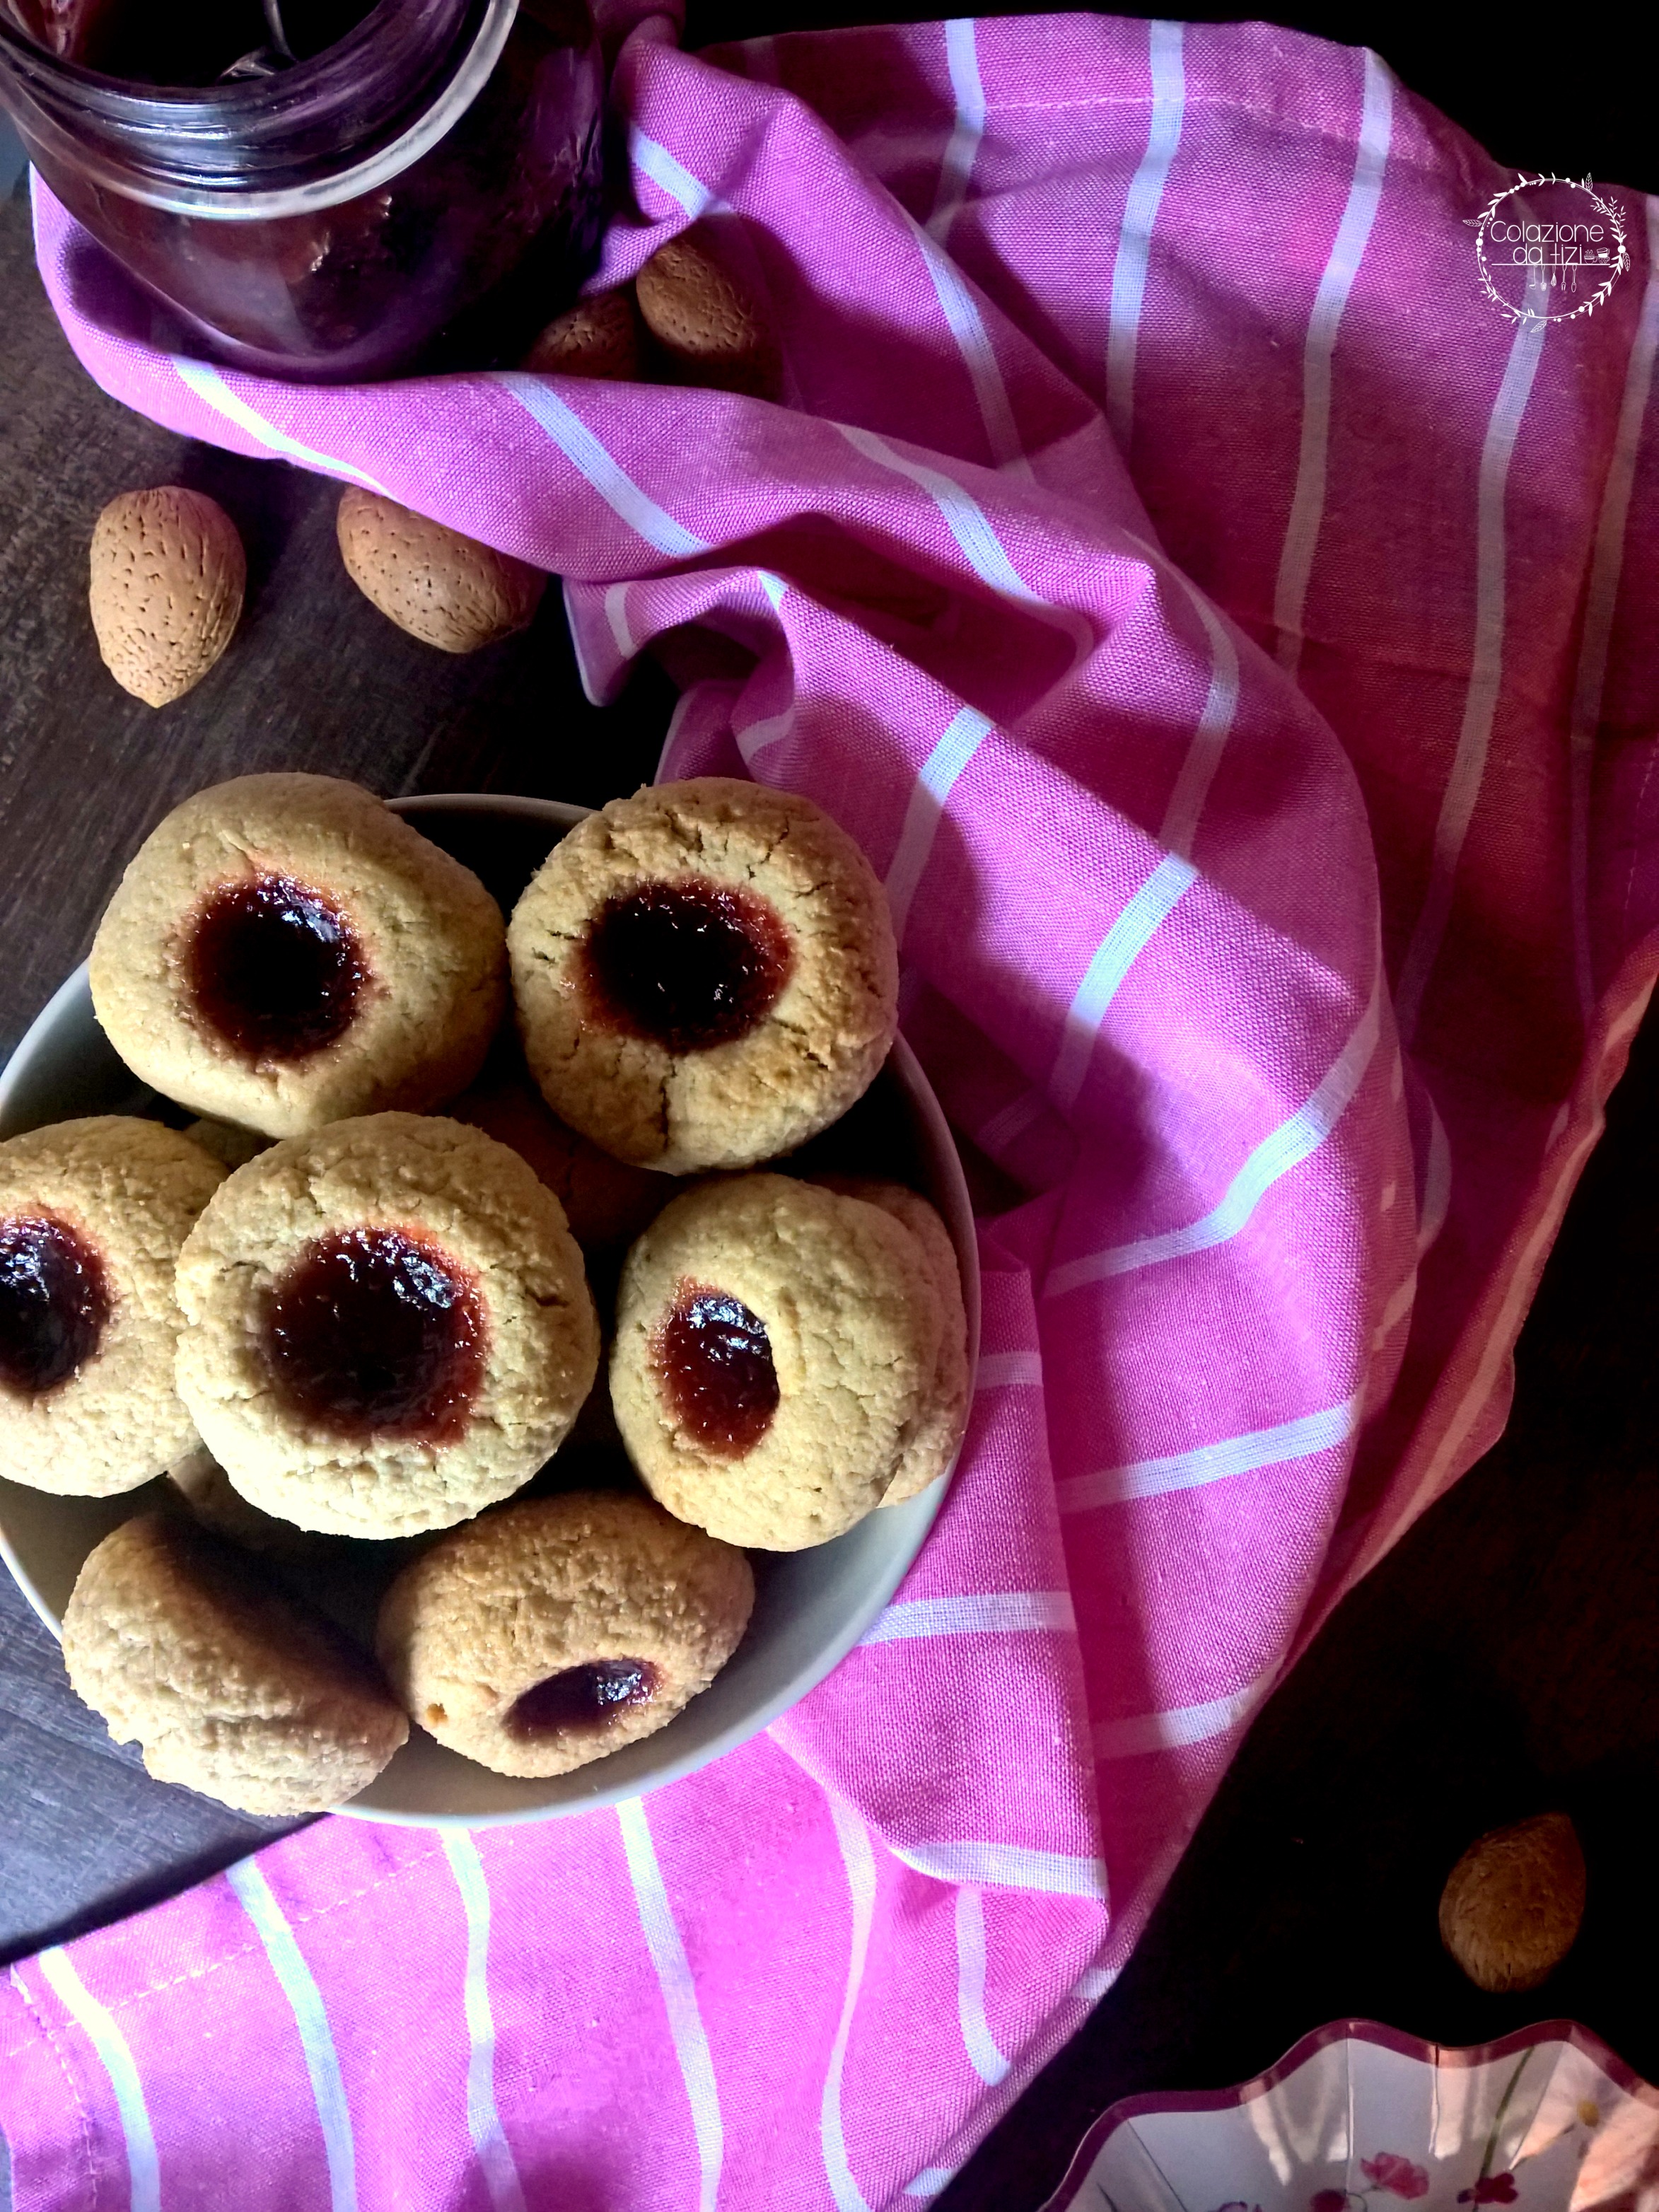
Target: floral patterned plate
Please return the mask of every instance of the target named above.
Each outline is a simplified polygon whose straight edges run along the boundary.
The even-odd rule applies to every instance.
[[[1546,2022],[1480,2047],[1454,2051],[1373,2023],[1346,2020],[1313,2032],[1264,2075],[1223,2092],[1141,2095],[1117,2104],[1093,2125],[1046,2212],[1401,2212],[1407,2204],[1431,2212],[1487,2205],[1517,2206],[1521,2212],[1659,2212],[1659,2095],[1591,2034],[1574,2022]]]

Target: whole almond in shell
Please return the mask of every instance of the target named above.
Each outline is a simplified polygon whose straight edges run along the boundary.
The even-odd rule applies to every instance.
[[[524,369],[602,380],[637,380],[641,374],[641,349],[637,313],[629,293],[624,289],[584,300],[549,324],[536,340],[522,362]]]
[[[121,494],[104,508],[94,526],[90,551],[89,607],[101,658],[119,684],[150,706],[161,707],[190,690],[216,662],[230,640],[240,615],[246,584],[246,556],[237,529],[222,507],[207,495],[178,486],[165,486]]]
[[[1542,1983],[1568,1952],[1577,1934],[1585,1905],[1586,1874],[1583,1855],[1571,1820],[1565,1814],[1554,1812],[1488,1832],[1472,1844],[1450,1873],[1440,1901],[1439,1926],[1443,1944],[1469,1978],[1483,1990],[1495,1993],[1528,1990]]]
[[[528,626],[546,586],[545,573],[379,495],[349,486],[342,495],[336,522],[339,546],[347,572],[371,602],[398,627],[423,641],[450,653],[466,654]]]
[[[774,336],[757,302],[690,232],[666,242],[641,268],[635,283],[640,313],[667,362],[677,381],[763,398],[775,398],[779,386],[778,350]]]

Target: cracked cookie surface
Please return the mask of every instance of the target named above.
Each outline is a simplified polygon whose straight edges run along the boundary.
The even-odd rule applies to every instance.
[[[505,1505],[440,1540],[398,1576],[381,1604],[376,1641],[381,1662],[416,1719],[443,1744],[498,1772],[523,1776],[560,1775],[658,1730],[710,1682],[740,1642],[753,1603],[753,1576],[744,1556],[636,1496],[578,1493]]]
[[[350,1121],[274,1146],[231,1176],[179,1255],[179,1387],[205,1444],[247,1502],[301,1528],[333,1534],[394,1538],[450,1526],[509,1495],[536,1473],[567,1435],[598,1370],[599,1328],[580,1256],[557,1200],[515,1152],[476,1129],[447,1119],[392,1113]]]
[[[892,1482],[881,1501],[883,1506],[896,1505],[915,1496],[949,1470],[962,1442],[968,1418],[970,1384],[967,1320],[957,1256],[944,1220],[927,1200],[906,1186],[874,1177],[828,1174],[816,1179],[823,1187],[877,1206],[909,1230],[921,1247],[939,1304],[941,1322],[939,1353],[933,1379],[904,1443]]]
[[[97,1546],[84,1562],[63,1619],[63,1655],[76,1693],[105,1719],[116,1741],[138,1741],[149,1774],[252,1814],[287,1816],[324,1811],[355,1796],[380,1771],[408,1736],[408,1721],[366,1657],[328,1620],[276,1586],[246,1557],[178,1515],[143,1514],[125,1522]]]
[[[610,1379],[615,1414],[629,1455],[649,1491],[672,1513],[730,1542],[781,1552],[803,1548],[836,1538],[879,1504],[898,1473],[915,1425],[934,1387],[944,1316],[920,1241],[890,1213],[869,1201],[770,1173],[706,1183],[674,1200],[634,1246],[623,1271]]]
[[[131,1490],[155,1476],[194,1442],[193,1426],[174,1385],[174,1352],[182,1318],[174,1295],[174,1266],[185,1237],[226,1175],[223,1166],[187,1138],[152,1121],[125,1116],[96,1116],[51,1126],[0,1143],[0,1419],[6,1442],[4,1472],[14,1480],[58,1495],[106,1496]]]
[[[89,967],[96,1015],[122,1060],[147,1083],[195,1111],[276,1137],[386,1108],[428,1110],[465,1088],[481,1064],[506,1002],[504,931],[499,908],[477,877],[357,785],[305,773],[248,775],[194,794],[157,825],[129,866],[96,933]]]
[[[649,787],[582,822],[557,845],[520,898],[507,930],[514,990],[527,1060],[544,1097],[562,1119],[622,1159],[678,1174],[751,1165],[791,1150],[839,1117],[864,1091],[884,1060],[896,1026],[896,952],[884,893],[858,846],[812,801],[736,779],[709,777]]]

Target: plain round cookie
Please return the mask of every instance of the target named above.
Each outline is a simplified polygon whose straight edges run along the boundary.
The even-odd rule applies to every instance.
[[[178,1385],[204,1443],[248,1503],[301,1528],[333,1534],[392,1538],[448,1527],[513,1493],[551,1455],[568,1432],[597,1374],[599,1332],[580,1257],[557,1200],[520,1157],[479,1131],[447,1119],[390,1113],[349,1121],[276,1145],[232,1176],[184,1245],[177,1279],[185,1325],[179,1346]]]
[[[881,1505],[896,1505],[919,1494],[949,1469],[961,1444],[967,1421],[969,1392],[967,1320],[957,1254],[944,1221],[928,1200],[906,1186],[874,1177],[828,1175],[816,1178],[823,1187],[875,1204],[906,1227],[921,1245],[939,1305],[942,1322],[939,1355],[933,1382],[902,1450],[897,1469]]]
[[[376,1642],[380,1662],[415,1718],[447,1747],[500,1773],[532,1778],[562,1774],[657,1731],[711,1681],[739,1644],[754,1601],[753,1574],[742,1553],[681,1523],[637,1496],[581,1492],[507,1505],[441,1539],[396,1578],[380,1607]]]
[[[896,951],[884,894],[854,840],[811,800],[735,779],[708,777],[648,788],[581,822],[556,845],[514,908],[507,937],[518,1018],[530,1067],[548,1103],[562,1119],[622,1159],[676,1174],[751,1165],[793,1149],[843,1114],[866,1089],[888,1054],[896,1018]]]
[[[188,1233],[225,1176],[224,1167],[185,1137],[148,1120],[102,1115],[51,1126],[0,1143],[0,1431],[4,1433],[3,1473],[21,1483],[60,1495],[106,1496],[131,1490],[157,1475],[195,1440],[191,1423],[174,1386],[175,1344],[182,1320],[174,1297],[174,1264]]]
[[[196,1111],[276,1137],[303,1133],[336,1120],[387,1108],[427,1110],[462,1090],[477,1071],[505,1006],[504,934],[500,910],[477,878],[356,784],[319,775],[274,773],[240,778],[199,793],[170,813],[139,848],[99,926],[90,959],[90,983],[96,1015],[122,1060],[147,1084]]]
[[[366,1658],[326,1619],[269,1581],[253,1562],[179,1515],[146,1514],[131,1518],[100,1542],[84,1562],[64,1616],[64,1658],[76,1693],[105,1719],[115,1741],[139,1742],[148,1772],[252,1814],[292,1816],[325,1810],[355,1796],[383,1769],[408,1736],[408,1722]]]
[[[612,1407],[629,1454],[648,1490],[672,1513],[730,1542],[780,1552],[805,1548],[839,1536],[878,1504],[892,1482],[937,1370],[942,1315],[918,1240],[881,1207],[779,1175],[759,1174],[702,1185],[672,1202],[632,1249],[623,1271],[611,1371]]]

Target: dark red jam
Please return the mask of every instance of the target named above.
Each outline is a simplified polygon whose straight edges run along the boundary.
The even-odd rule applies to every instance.
[[[682,1054],[732,1042],[754,1029],[775,1004],[788,980],[793,960],[782,921],[766,902],[746,890],[696,877],[647,884],[608,901],[590,926],[584,951],[588,991],[598,1012],[612,1024]]]
[[[101,1260],[89,1244],[69,1225],[47,1217],[0,1220],[0,1382],[31,1397],[42,1396],[73,1377],[96,1352],[112,1305]]]
[[[683,1284],[674,1307],[658,1333],[656,1363],[675,1420],[706,1449],[720,1456],[738,1457],[751,1449],[767,1432],[779,1402],[779,1387],[766,1328],[759,1317],[731,1295],[702,1285]]]
[[[270,1295],[264,1319],[265,1352],[280,1397],[289,1410],[342,1437],[390,1437],[433,1443],[452,1443],[465,1431],[468,1411],[483,1380],[486,1328],[477,1289],[468,1272],[428,1243],[398,1230],[365,1228],[319,1238],[309,1246]]]
[[[369,974],[362,949],[345,916],[321,894],[283,876],[266,875],[219,885],[210,893],[190,928],[185,959],[188,985],[198,1018],[239,1054],[257,1063],[301,1061],[341,1036],[352,1021]]]
[[[508,1731],[521,1737],[545,1736],[572,1730],[588,1731],[605,1727],[625,1710],[649,1703],[657,1686],[656,1669],[647,1662],[630,1657],[590,1662],[566,1669],[532,1686],[517,1699],[507,1718]]]

